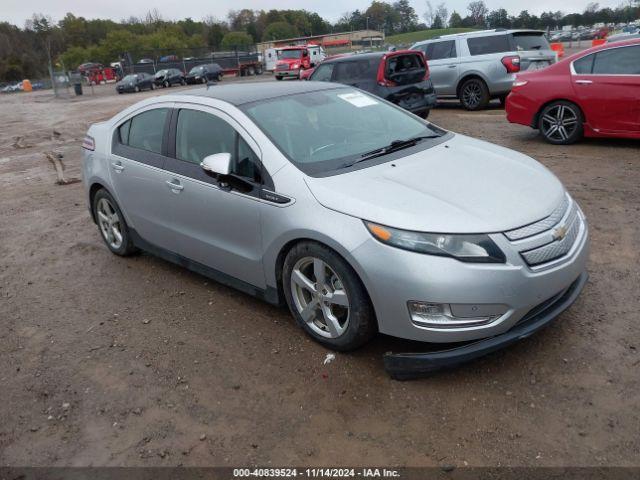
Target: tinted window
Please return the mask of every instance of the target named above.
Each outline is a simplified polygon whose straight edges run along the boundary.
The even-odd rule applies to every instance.
[[[640,75],[640,46],[631,46],[601,51],[596,53],[593,68],[593,74],[599,74],[626,75]]]
[[[455,39],[450,41],[436,42],[426,45],[426,49],[425,54],[428,60],[434,60],[450,58],[455,58],[456,54]]]
[[[471,55],[479,55],[503,52],[507,52],[511,50],[509,39],[508,35],[494,35],[492,36],[485,36],[467,39],[469,50]]]
[[[551,48],[544,34],[530,33],[514,33],[513,36],[516,46],[517,50],[521,51],[540,50],[547,50]]]
[[[121,144],[127,145],[128,143],[130,126],[131,124],[131,120],[129,120],[123,124],[118,128],[119,136],[119,140]]]
[[[573,62],[573,68],[577,74],[591,74],[592,72],[593,62],[596,55],[588,55]]]
[[[375,73],[372,73],[369,60],[357,60],[353,61],[337,62],[334,67],[335,71],[335,80],[339,82],[343,81],[363,79],[372,77],[375,78]]]
[[[331,81],[332,74],[334,67],[334,62],[329,64],[322,64],[317,67],[312,75],[311,80],[316,81]]]
[[[225,121],[213,115],[201,111],[184,109],[179,112],[176,135],[176,155],[178,159],[198,164],[207,156],[218,153],[231,153],[233,162],[232,171],[238,175],[257,181],[260,179],[259,164],[257,157],[235,129]]]
[[[162,143],[165,121],[169,110],[165,108],[145,111],[130,120],[130,125],[128,128],[128,146],[141,149],[160,154],[162,151]],[[121,130],[121,139],[125,139],[123,135],[125,132]]]

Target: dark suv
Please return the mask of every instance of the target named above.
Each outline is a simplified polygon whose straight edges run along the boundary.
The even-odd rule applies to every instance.
[[[216,62],[212,64],[200,65],[192,68],[186,76],[185,79],[188,84],[201,83],[206,83],[209,81],[221,81],[224,71]]]
[[[377,52],[330,58],[318,65],[308,80],[315,81],[328,81],[340,83],[356,87],[371,93],[391,102],[407,110],[426,118],[430,110],[436,103],[436,95],[430,78],[427,62],[422,52],[418,51],[405,50],[394,52]]]

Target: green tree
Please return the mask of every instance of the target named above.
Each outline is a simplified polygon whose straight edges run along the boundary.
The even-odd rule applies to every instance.
[[[297,37],[299,34],[298,30],[295,27],[284,21],[279,21],[270,24],[266,27],[263,36],[263,41],[279,40]]]
[[[499,8],[499,9],[491,11],[486,18],[487,23],[490,28],[507,28],[511,27],[511,24],[508,13],[504,8]]]
[[[252,37],[248,33],[244,32],[228,32],[223,38],[221,42],[221,46],[223,49],[230,50],[236,48],[246,48],[253,45],[254,41]]]
[[[393,8],[397,14],[398,18],[397,25],[397,31],[404,33],[416,30],[418,22],[418,16],[408,0],[398,0],[393,4]]]
[[[461,16],[455,11],[453,11],[449,19],[449,27],[452,28],[461,28],[463,25],[463,20]]]

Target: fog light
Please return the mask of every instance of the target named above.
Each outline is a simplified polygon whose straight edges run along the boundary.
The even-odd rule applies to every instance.
[[[424,327],[449,329],[471,327],[489,324],[497,319],[502,315],[507,312],[508,308],[506,305],[496,304],[479,304],[475,305],[461,304],[445,304],[416,301],[409,301],[408,306],[412,321],[415,325]]]

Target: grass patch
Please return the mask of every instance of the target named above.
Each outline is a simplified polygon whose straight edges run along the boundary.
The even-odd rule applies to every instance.
[[[386,37],[386,43],[393,44],[412,44],[416,42],[430,39],[437,36],[473,31],[473,28],[446,28],[444,29],[428,29],[412,32],[389,36]]]

